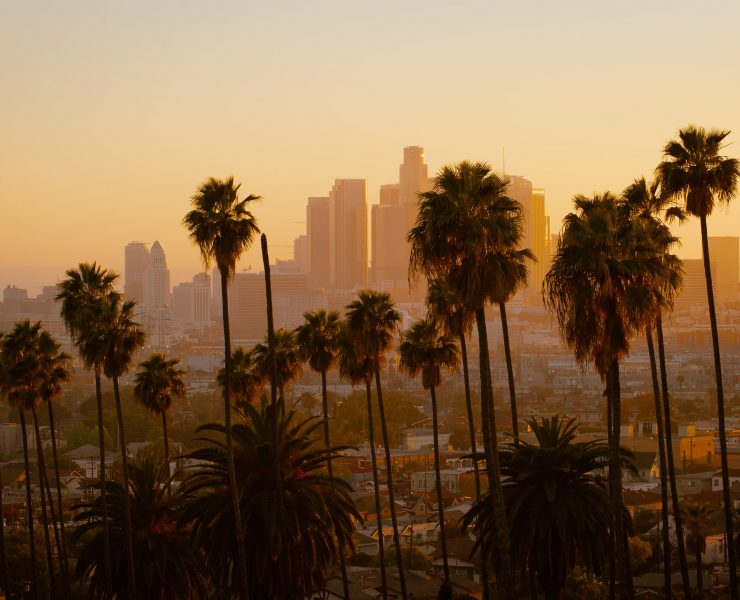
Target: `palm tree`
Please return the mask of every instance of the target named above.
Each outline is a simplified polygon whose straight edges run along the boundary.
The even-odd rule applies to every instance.
[[[703,589],[703,574],[702,555],[706,549],[706,539],[709,529],[713,524],[714,509],[707,502],[699,504],[687,502],[680,509],[685,524],[686,534],[686,543],[690,550],[694,553],[696,564],[696,573],[697,589],[701,592]]]
[[[340,375],[348,380],[354,385],[363,382],[365,386],[368,420],[368,435],[370,451],[378,537],[379,559],[382,593],[384,600],[386,600],[388,592],[382,517],[379,489],[379,477],[376,450],[371,381],[373,374],[373,361],[358,344],[352,333],[348,329],[345,322],[339,335],[339,367]]]
[[[201,184],[192,199],[193,208],[182,221],[188,230],[190,239],[198,246],[206,269],[214,260],[220,273],[224,340],[224,361],[223,396],[224,404],[227,465],[229,474],[231,500],[235,517],[234,524],[236,528],[239,578],[241,582],[242,597],[246,600],[248,585],[246,574],[246,559],[244,533],[241,526],[242,521],[239,515],[239,502],[232,444],[231,411],[231,347],[228,296],[228,283],[234,274],[238,259],[251,245],[259,230],[255,219],[249,210],[249,204],[259,199],[257,195],[249,195],[243,201],[238,198],[239,185],[231,177],[225,180],[211,178]]]
[[[521,204],[505,196],[509,180],[492,172],[489,164],[464,162],[443,168],[437,175],[434,190],[420,195],[417,220],[407,236],[411,244],[410,274],[423,273],[428,280],[445,279],[462,304],[474,311],[478,334],[481,386],[481,409],[483,441],[489,487],[500,534],[497,540],[499,575],[506,598],[514,598],[514,581],[508,532],[501,488],[496,421],[493,406],[493,392],[485,315],[485,303],[501,300],[497,289],[498,279],[509,259],[507,255],[516,245],[521,236],[517,218],[521,213]],[[484,585],[484,595],[488,597],[488,588]]]
[[[713,211],[715,203],[728,203],[736,195],[738,178],[740,174],[740,164],[737,159],[725,157],[720,154],[724,147],[724,140],[731,132],[698,127],[691,125],[679,131],[679,140],[671,140],[664,147],[664,159],[656,169],[656,174],[664,193],[669,197],[682,199],[688,214],[699,217],[701,230],[703,256],[714,358],[717,401],[725,525],[728,539],[733,538],[732,504],[730,492],[725,423],[725,411],[721,363],[708,240],[707,218]],[[731,595],[733,599],[738,599],[737,562],[735,548],[730,544],[728,549]]]
[[[160,415],[162,422],[165,461],[169,465],[170,458],[167,423],[167,414],[174,399],[185,398],[186,389],[183,379],[185,372],[178,368],[179,359],[169,359],[162,353],[154,353],[146,360],[140,363],[138,371],[135,378],[134,397],[153,413]]]
[[[523,571],[529,568],[535,572],[547,600],[557,600],[565,584],[567,573],[578,564],[591,574],[602,574],[610,551],[610,529],[612,521],[612,508],[606,484],[599,474],[609,459],[610,447],[602,441],[576,442],[576,422],[555,417],[538,422],[533,418],[529,422],[538,444],[523,443],[506,445],[502,452],[502,473],[506,478],[503,486],[515,565]],[[473,527],[478,533],[477,545],[495,546],[497,533],[490,501],[475,505],[463,519],[464,527]]]
[[[61,347],[47,331],[41,330],[39,338],[40,366],[43,370],[41,393],[41,399],[47,404],[52,446],[52,454],[56,483],[58,519],[54,517],[53,504],[50,498],[52,514],[64,581],[67,595],[71,597],[65,526],[57,448],[56,429],[53,405],[61,395],[62,385],[68,382],[71,376],[70,367],[70,357],[61,351]],[[57,521],[61,533],[57,532]]]
[[[350,496],[351,487],[339,478],[329,476],[325,469],[326,461],[337,455],[341,448],[326,449],[315,441],[316,430],[321,426],[321,420],[313,417],[301,421],[294,410],[281,411],[279,404],[263,404],[258,407],[242,402],[237,407],[238,423],[233,425],[243,526],[250,534],[250,543],[246,548],[248,555],[249,598],[294,599],[304,598],[323,588],[330,569],[338,562],[339,542],[351,548],[354,523],[360,517]],[[191,526],[195,543],[202,551],[215,584],[226,591],[233,583],[235,533],[234,513],[224,492],[229,485],[224,442],[211,439],[209,446],[195,451],[190,455],[203,463],[186,482],[185,507],[180,520],[182,526]],[[277,427],[280,485],[275,479],[276,472],[272,467],[276,422]],[[200,430],[224,435],[223,425],[206,425]]]
[[[338,311],[327,311],[323,310],[311,311],[304,314],[305,322],[296,329],[296,339],[300,354],[304,360],[307,360],[312,370],[321,374],[323,422],[324,444],[327,449],[331,448],[329,421],[327,381],[327,371],[332,368],[337,359],[342,325]],[[340,546],[340,569],[343,586],[343,592],[345,599],[349,599],[349,588],[345,562],[344,549]],[[326,462],[329,476],[333,476],[332,463],[330,459]]]
[[[346,316],[348,329],[359,349],[372,361],[385,455],[389,503],[398,572],[402,598],[406,600],[407,594],[405,576],[402,561],[394,494],[391,453],[380,378],[381,356],[389,349],[402,316],[394,307],[390,294],[371,290],[365,290],[358,293],[358,298],[348,305]]]
[[[643,225],[645,234],[653,244],[657,256],[663,261],[668,272],[667,284],[664,289],[656,288],[655,299],[656,303],[654,324],[648,324],[646,335],[655,403],[659,447],[663,527],[665,567],[664,571],[666,591],[668,595],[671,583],[670,550],[668,520],[669,514],[667,494],[669,483],[673,507],[679,507],[679,502],[672,444],[672,433],[670,401],[668,390],[661,314],[663,310],[672,310],[674,298],[681,285],[682,277],[681,261],[671,251],[672,246],[678,242],[660,216],[666,219],[683,221],[685,217],[683,211],[670,203],[664,194],[659,193],[657,181],[649,185],[644,178],[639,178],[624,190],[623,195],[629,218],[638,219]],[[674,521],[676,530],[679,560],[685,598],[690,599],[691,591],[680,510],[674,512]],[[663,402],[660,397],[652,331],[653,326],[658,332],[659,358],[663,392]]]
[[[404,333],[400,348],[400,365],[412,378],[421,373],[423,387],[430,390],[432,410],[435,478],[444,578],[443,589],[440,593],[440,598],[452,597],[452,590],[450,582],[445,526],[440,463],[438,413],[437,407],[436,388],[441,382],[441,372],[443,368],[453,369],[457,366],[459,359],[458,351],[452,338],[444,335],[439,335],[438,328],[433,320],[420,320]]]
[[[653,252],[652,243],[640,234],[637,221],[625,218],[625,211],[615,196],[607,193],[591,198],[576,196],[574,200],[576,211],[566,216],[552,267],[545,277],[543,292],[545,303],[555,313],[564,341],[573,349],[577,361],[582,364],[592,363],[606,385],[609,441],[611,446],[609,473],[614,515],[619,515],[622,499],[619,440],[621,419],[619,368],[620,360],[629,353],[631,338],[645,327],[654,311],[654,289],[664,289],[664,264]],[[615,555],[624,598],[633,598],[633,592],[623,519],[614,518]]]
[[[107,300],[101,303],[99,316],[95,328],[84,332],[81,337],[81,344],[93,350],[95,355],[102,357],[103,373],[112,381],[117,418],[119,448],[121,456],[123,481],[128,483],[128,457],[119,383],[119,378],[129,371],[135,352],[144,345],[145,335],[139,324],[135,320],[135,301],[126,301],[118,294],[111,294]],[[131,508],[128,494],[124,494],[123,499],[125,504],[126,528],[128,538],[128,562],[132,595],[136,598],[136,584],[133,548],[133,531],[131,523]]]
[[[60,314],[86,369],[93,370],[95,379],[96,401],[100,458],[99,465],[99,477],[102,500],[103,515],[105,515],[107,499],[106,488],[106,468],[101,381],[103,357],[96,353],[98,348],[89,346],[82,341],[82,335],[95,328],[101,312],[101,306],[108,297],[116,293],[114,287],[118,275],[111,271],[103,269],[94,263],[80,263],[77,269],[66,270],[66,278],[57,285],[58,292],[55,298],[60,304]],[[111,568],[107,519],[103,518],[104,560],[105,581],[111,582]]]
[[[468,426],[470,442],[471,455],[477,453],[477,448],[475,432],[475,424],[470,387],[466,337],[469,333],[472,326],[472,313],[461,305],[447,283],[442,280],[437,279],[428,282],[426,304],[429,317],[439,323],[446,335],[457,337],[460,348]],[[476,497],[481,497],[480,475],[477,460],[473,461],[475,480]]]
[[[37,404],[40,400],[39,356],[34,344],[40,328],[40,322],[32,326],[28,320],[16,324],[11,332],[0,339],[0,393],[4,396],[11,407],[18,409],[20,420],[24,456],[27,522],[29,537],[34,599],[38,597],[37,563],[33,519],[33,507],[31,489],[31,477],[25,411],[30,410],[35,413]],[[39,464],[39,484],[43,506],[42,523],[45,534],[48,570],[53,592],[56,593],[53,564],[47,524],[43,487],[44,483]]]
[[[84,583],[88,583],[90,596],[99,599],[110,598],[100,564],[104,546],[102,523],[109,519],[112,555],[117,565],[127,562],[128,546],[126,528],[126,495],[130,496],[135,545],[135,563],[138,597],[130,596],[128,574],[125,569],[115,569],[112,589],[116,599],[148,598],[162,600],[196,600],[210,597],[204,574],[204,557],[193,549],[188,529],[178,526],[178,504],[166,490],[169,479],[169,466],[166,460],[147,459],[129,464],[129,485],[109,481],[106,487],[108,509],[103,513],[102,495],[89,502],[76,505],[75,521],[78,525],[71,535],[72,543],[81,544],[75,574]]]
[[[283,398],[285,386],[297,378],[302,370],[302,356],[294,332],[280,327],[274,332],[275,360],[277,371],[276,389],[279,397]],[[272,365],[272,357],[269,347],[269,341],[266,336],[264,342],[255,345],[251,352],[255,375],[263,385],[270,381],[270,372]]]
[[[233,395],[237,400],[254,403],[264,384],[260,380],[256,372],[252,351],[246,351],[243,347],[239,346],[233,350],[231,363],[232,369],[232,374],[230,379]],[[223,390],[224,378],[224,368],[218,370],[217,380],[219,385]]]

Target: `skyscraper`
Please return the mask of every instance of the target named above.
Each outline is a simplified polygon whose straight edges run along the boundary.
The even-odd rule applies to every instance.
[[[367,206],[366,179],[337,179],[329,194],[329,203],[330,231],[329,244],[330,284],[335,289],[351,289],[365,286],[367,282],[368,259],[367,254]]]
[[[416,220],[419,193],[432,189],[435,180],[428,178],[428,167],[424,162],[424,149],[415,145],[404,148],[404,159],[399,168],[399,183],[380,186],[380,204],[373,205],[371,215],[372,235],[371,239],[372,253],[372,285],[381,290],[403,289],[408,290],[409,245],[407,241],[408,232]],[[418,281],[415,288],[419,292],[422,287]]]
[[[331,283],[330,248],[330,203],[328,197],[309,197],[307,211],[307,234],[309,286],[314,288],[328,289]]]
[[[708,238],[714,288],[717,299],[721,301],[734,300],[738,294],[738,282],[740,278],[740,238],[736,236],[717,236]]]
[[[124,294],[127,300],[132,300],[140,304],[144,302],[144,275],[149,262],[149,250],[147,244],[136,241],[127,244],[125,248],[124,277]]]
[[[199,273],[194,276],[191,282],[184,282],[174,287],[172,294],[172,311],[173,319],[184,326],[196,327],[201,329],[211,322],[211,295],[210,278],[207,273]]]
[[[144,285],[143,304],[146,310],[158,309],[166,307],[170,305],[170,274],[167,266],[165,253],[159,242],[155,241],[149,253],[149,257],[146,269],[144,273]]]
[[[538,302],[541,296],[541,288],[547,266],[547,248],[549,235],[547,218],[545,212],[545,191],[541,188],[534,188],[531,182],[523,177],[509,175],[510,183],[507,193],[509,197],[521,203],[523,210],[524,224],[521,248],[528,248],[534,253],[537,263],[528,262],[528,268],[527,287],[524,295],[528,301],[534,303]]]
[[[309,246],[308,241],[308,235],[302,235],[294,239],[293,252],[293,257],[301,272],[302,273],[308,273],[310,268]]]

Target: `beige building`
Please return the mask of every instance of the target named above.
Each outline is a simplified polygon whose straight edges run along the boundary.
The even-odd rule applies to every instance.
[[[434,187],[434,180],[428,177],[428,166],[424,163],[424,149],[415,145],[404,148],[404,159],[399,168],[399,183],[380,186],[380,204],[373,205],[371,211],[371,250],[372,262],[370,279],[375,288],[386,291],[397,290],[409,291],[408,272],[410,246],[407,241],[407,236],[416,219],[419,194],[430,190]],[[417,281],[414,285],[414,292],[424,291]]]
[[[145,275],[149,262],[149,253],[148,244],[139,241],[127,244],[125,248],[124,265],[124,294],[127,300],[132,300],[140,304],[144,302],[144,281]]]
[[[329,250],[330,284],[334,289],[347,289],[360,288],[367,285],[368,258],[367,243],[367,202],[366,179],[337,179],[329,194]]]
[[[307,211],[307,243],[308,283],[311,288],[329,289],[331,281],[330,254],[330,206],[329,197],[309,197]]]
[[[698,310],[706,310],[707,303],[706,281],[704,271],[703,259],[686,259],[682,261],[683,272],[683,280],[681,289],[676,298],[675,305],[676,310],[683,311],[690,311],[695,308]],[[716,263],[712,262],[712,273],[717,272]]]
[[[712,268],[713,283],[716,299],[720,301],[735,300],[738,295],[738,281],[740,277],[740,238],[736,236],[718,236],[708,238],[710,256]]]
[[[548,265],[548,248],[550,241],[549,220],[545,213],[545,191],[541,188],[534,188],[531,182],[523,177],[515,176],[509,176],[511,182],[506,195],[521,203],[523,209],[524,223],[521,248],[529,248],[535,255],[537,262],[528,264],[528,270],[527,287],[525,291],[525,299],[536,304],[540,301],[542,284]]]

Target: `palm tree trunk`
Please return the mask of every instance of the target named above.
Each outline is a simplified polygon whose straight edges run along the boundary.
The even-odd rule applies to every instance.
[[[234,516],[234,526],[237,545],[237,569],[240,585],[240,595],[243,600],[248,600],[249,592],[246,562],[245,542],[239,500],[239,492],[236,478],[231,423],[231,351],[227,284],[228,274],[225,267],[219,267],[221,284],[223,319],[224,351],[224,366],[223,393],[225,420],[225,429],[227,464],[229,475],[230,491]]]
[[[696,572],[697,588],[701,594],[703,588],[703,574],[702,553],[700,545],[697,542],[696,551]]]
[[[130,580],[129,583],[133,598],[137,598],[133,547],[133,532],[131,516],[130,496],[129,489],[130,484],[128,468],[128,462],[126,442],[118,377],[113,375],[112,379],[118,427],[119,443],[122,463],[124,508],[127,556]]]
[[[646,338],[649,355],[651,378],[652,383],[656,417],[660,471],[661,499],[662,541],[664,557],[664,597],[668,599],[671,595],[671,567],[669,525],[668,485],[667,478],[665,443],[660,394],[654,346],[651,329],[649,327],[646,332]]]
[[[467,416],[470,442],[471,454],[475,454],[477,450],[474,415],[473,411],[470,384],[467,351],[465,335],[462,331],[459,335],[459,340],[461,352],[461,359],[462,365]],[[481,494],[480,474],[479,470],[478,461],[474,459],[473,463],[475,480],[476,498],[480,498]]]
[[[69,597],[71,597],[69,566],[68,559],[65,527],[61,486],[56,438],[55,420],[52,401],[47,401],[47,406],[50,424],[52,447],[52,454],[57,485],[57,503],[60,527],[61,539],[61,562],[65,585]]]
[[[438,507],[438,516],[440,527],[440,536],[443,564],[444,586],[449,589],[450,583],[446,534],[445,530],[444,513],[441,476],[438,425],[438,416],[436,392],[434,384],[430,385],[430,391],[432,407],[433,431],[434,457],[435,479],[435,484]]]
[[[43,477],[44,484],[41,493],[45,493],[48,501],[49,513],[49,518],[52,524],[57,555],[60,570],[65,588],[65,594],[67,598],[71,598],[71,588],[69,582],[68,573],[64,573],[65,565],[63,557],[62,543],[57,520],[55,507],[51,491],[49,478],[45,460],[42,453],[43,463],[40,472]]]
[[[504,598],[508,600],[514,598],[514,575],[508,527],[501,485],[497,437],[493,399],[488,342],[484,307],[480,306],[475,312],[479,341],[481,390],[482,424],[486,465],[489,483],[489,493],[491,498],[497,539],[499,543],[498,547],[500,564],[498,570],[502,585]]]
[[[501,321],[508,380],[510,399],[513,437],[515,446],[519,444],[518,418],[513,368],[510,349],[509,335],[505,304],[504,302],[500,302],[499,305]]]
[[[616,544],[615,527],[616,515],[613,514],[610,535],[610,547],[612,551],[609,554],[609,600],[616,600],[616,575],[617,571],[616,564]],[[614,433],[613,420],[612,397],[610,390],[611,383],[607,375],[606,385],[607,411],[607,441],[610,452],[613,445]],[[608,485],[610,501],[613,501],[615,490],[613,474],[610,467],[608,478]]]
[[[471,454],[477,453],[477,447],[475,431],[475,424],[471,394],[466,341],[465,334],[462,330],[459,336],[465,393],[465,397],[471,449]],[[484,583],[483,588],[483,600],[489,600],[490,596],[489,582],[487,564],[485,557],[481,562],[481,569],[480,567],[481,578]],[[481,495],[481,488],[479,464],[477,458],[473,460],[476,495],[476,500],[480,499]]]
[[[52,597],[56,598],[58,594],[56,582],[56,573],[54,565],[53,554],[49,531],[49,523],[47,509],[45,490],[44,464],[43,451],[41,447],[41,439],[36,408],[32,406],[31,410],[36,442],[37,458],[37,466],[41,507],[41,525],[43,529],[49,580]]]
[[[329,427],[328,400],[326,369],[321,370],[322,396],[323,424],[325,446],[328,452],[331,448]],[[338,538],[338,546],[340,569],[342,580],[344,600],[349,600],[349,587],[346,568],[344,552],[344,544],[342,540]],[[333,478],[333,469],[331,456],[328,457],[327,464],[327,469],[330,478]]]
[[[733,508],[730,490],[728,456],[725,423],[725,413],[722,370],[718,334],[718,330],[714,299],[708,240],[706,216],[702,214],[700,218],[703,256],[712,339],[715,371],[719,433],[724,512],[727,540],[734,540],[732,515]],[[730,577],[731,599],[738,600],[738,590],[736,549],[733,543],[727,543]]]
[[[381,386],[380,375],[380,357],[378,351],[373,358],[376,389],[383,441],[385,453],[388,493],[396,558],[398,566],[398,574],[401,591],[401,596],[403,600],[407,600],[407,595],[406,584],[401,552],[400,538],[398,532],[398,525],[397,521],[392,478],[392,467],[391,454]]]
[[[9,572],[8,568],[6,547],[5,542],[5,526],[4,515],[3,494],[2,465],[0,465],[0,576],[2,579],[2,588],[7,598],[10,598]]]
[[[98,431],[100,459],[99,474],[102,505],[102,514],[104,549],[104,562],[106,589],[108,597],[112,597],[112,577],[109,526],[108,519],[106,477],[106,465],[102,399],[101,378],[101,374],[100,367],[95,367],[95,374],[96,402],[97,409]]]
[[[164,455],[167,472],[167,484],[166,482],[168,496],[171,497],[171,484],[170,461],[170,457],[168,437],[167,423],[166,410],[162,409],[161,414],[163,432]]]
[[[610,456],[610,477],[612,481],[612,505],[614,514],[615,552],[617,568],[616,570],[620,580],[621,600],[633,600],[634,592],[630,566],[627,551],[627,533],[624,526],[621,472],[620,434],[621,420],[621,398],[619,368],[619,361],[613,358],[609,370],[610,384],[608,388],[611,399],[612,421],[612,444]]]
[[[27,509],[27,524],[29,536],[31,566],[33,590],[32,594],[34,599],[38,599],[38,593],[37,562],[35,540],[33,524],[33,511],[31,487],[31,477],[25,416],[23,410],[19,408],[21,430],[24,455],[25,481]]]
[[[373,474],[374,492],[376,511],[376,515],[378,534],[379,556],[383,599],[387,600],[387,592],[388,592],[385,562],[383,529],[379,491],[379,479],[377,461],[375,446],[371,387],[370,376],[365,377],[368,418],[368,427],[372,469]]]
[[[685,600],[691,600],[691,589],[689,575],[687,555],[677,485],[674,458],[672,447],[672,424],[666,365],[665,350],[661,316],[659,314],[656,321],[656,328],[661,385],[663,398],[664,426],[666,445],[666,454],[675,529],[677,540],[677,547]]]

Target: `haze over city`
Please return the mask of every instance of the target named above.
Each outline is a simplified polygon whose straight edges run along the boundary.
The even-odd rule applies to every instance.
[[[305,230],[305,199],[326,193],[336,178],[366,178],[369,204],[378,203],[380,185],[395,181],[401,147],[423,145],[431,176],[443,165],[463,159],[484,160],[508,173],[524,176],[545,189],[554,234],[574,194],[623,189],[635,176],[650,176],[665,141],[687,122],[732,129],[731,149],[740,135],[738,71],[740,7],[730,3],[675,2],[670,4],[564,2],[502,5],[474,1],[453,9],[443,2],[371,3],[320,2],[307,11],[302,3],[266,5],[128,2],[124,4],[23,2],[0,5],[0,74],[4,83],[0,104],[0,174],[3,216],[0,240],[0,288],[12,283],[35,293],[59,280],[67,267],[90,257],[122,273],[124,245],[132,240],[160,241],[166,250],[175,283],[199,271],[199,256],[179,226],[195,186],[208,176],[235,176],[244,191],[264,196],[254,210],[277,258],[290,258],[293,239]],[[740,213],[737,206],[716,211],[709,221],[712,235],[737,235]],[[678,229],[683,241],[680,256],[699,257],[697,222]],[[243,257],[239,268],[260,264],[254,250]]]

